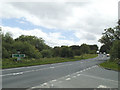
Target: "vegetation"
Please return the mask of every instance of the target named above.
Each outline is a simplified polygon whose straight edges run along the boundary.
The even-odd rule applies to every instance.
[[[43,58],[48,57],[46,58],[55,57],[65,57],[63,58],[78,56],[76,55],[89,54],[96,54],[96,52],[98,48],[98,46],[96,45],[91,45],[83,44],[80,46],[75,45],[71,46],[64,46],[51,48],[50,46],[46,45],[43,39],[41,38],[40,38],[33,36],[28,36],[22,35],[15,39],[13,39],[11,34],[9,33],[5,33],[7,34],[2,34],[2,54],[3,60],[7,58],[11,58],[12,54],[17,54],[19,52],[26,55],[26,59],[34,58],[37,59]]]
[[[116,42],[120,41],[120,19],[118,22],[118,25],[113,28],[110,28],[104,29],[103,37],[102,35],[101,39],[99,39],[99,43],[100,42],[103,44],[100,49],[100,52],[104,53],[102,52],[110,53],[111,48],[113,47],[113,43]]]
[[[116,59],[115,59],[113,63],[113,60],[109,60],[105,62],[100,64],[100,66],[104,67],[105,68],[114,70],[119,71],[120,71],[120,65],[118,65],[118,63],[120,60]]]
[[[72,61],[84,59],[95,57],[94,55],[98,49],[98,46],[96,45],[92,45],[82,44],[80,47],[79,45],[65,46],[57,47],[57,46],[53,48],[45,44],[45,41],[41,38],[35,37],[37,36],[22,35],[15,39],[13,39],[12,34],[8,33],[5,34],[1,33],[0,35],[2,38],[2,59],[3,57],[2,64],[3,62],[2,67],[4,68],[17,67],[22,66],[37,65],[44,64],[55,63],[59,62]],[[25,54],[25,58],[21,58],[23,59],[19,61],[16,57],[12,58],[12,54],[18,54],[16,53]],[[93,56],[92,56],[88,54],[93,54]],[[88,56],[85,55],[87,54]],[[87,57],[84,57],[85,56]]]
[[[118,24],[116,27],[112,28],[105,29],[105,33],[104,31],[103,35],[99,41],[100,42],[103,44],[100,49],[100,53],[101,52],[104,53],[102,52],[110,53],[110,60],[101,64],[100,65],[106,68],[109,68],[114,70],[118,70],[118,63],[120,63],[120,21],[119,19]]]
[[[58,63],[62,62],[75,61],[79,61],[77,60],[92,58],[97,57],[97,54],[85,54],[80,56],[76,56],[73,58],[69,58],[55,57],[48,58],[34,59],[35,58],[27,59],[23,59],[20,61],[16,61],[18,62],[13,61],[13,58],[8,59],[4,59],[2,63],[2,68],[13,68],[18,67],[29,66],[38,65],[47,64]]]

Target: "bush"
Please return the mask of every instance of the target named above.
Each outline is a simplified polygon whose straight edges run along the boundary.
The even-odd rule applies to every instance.
[[[52,51],[50,50],[42,50],[41,52],[43,59],[45,57],[49,58],[52,57]]]
[[[74,57],[74,53],[73,53],[71,48],[66,47],[62,47],[61,49],[61,53],[60,56],[63,57]]]
[[[110,51],[111,60],[112,59],[116,59],[116,58],[120,59],[120,41],[119,40],[115,40],[117,41],[114,41],[113,45]]]
[[[17,61],[17,57],[13,57],[12,59],[13,61]]]

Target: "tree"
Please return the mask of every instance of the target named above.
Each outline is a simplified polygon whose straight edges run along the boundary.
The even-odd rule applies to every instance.
[[[32,45],[40,51],[42,51],[44,49],[50,49],[50,47],[43,42],[45,41],[41,38],[37,38],[36,36],[28,36],[22,35],[20,36],[14,40],[17,41],[27,42]]]
[[[101,39],[97,40],[100,42],[104,45],[105,45],[107,49],[105,50],[109,50],[105,52],[109,52],[112,47],[111,47],[114,41],[116,40],[120,40],[120,21],[119,19],[118,24],[117,26],[113,28],[110,28],[104,29],[103,37],[102,35]]]
[[[53,48],[53,56],[56,57],[60,57],[61,47],[57,47],[57,46]]]
[[[61,49],[60,56],[63,57],[74,57],[74,55],[72,51],[72,49],[67,46],[62,46]]]
[[[42,50],[41,52],[43,59],[45,57],[49,58],[53,56],[51,55],[53,55],[51,50],[49,49],[47,50]]]
[[[6,34],[2,36],[2,41],[10,44],[14,43],[14,41],[12,37],[12,34],[7,32]]]
[[[2,48],[2,58],[9,58],[11,56],[9,52],[8,54],[8,52],[3,46]]]
[[[80,47],[82,55],[83,54],[88,54],[90,50],[89,46],[86,44],[82,44]]]
[[[114,41],[113,45],[110,51],[111,59],[114,59],[119,58],[120,60],[120,40],[115,40],[117,41]]]
[[[2,34],[2,57],[5,58],[10,58],[11,57],[11,53],[13,52],[11,52],[13,48],[12,47],[12,43],[13,45],[14,41],[11,34],[9,33],[5,33],[7,34]]]
[[[98,48],[98,46],[96,45],[88,45],[90,49],[90,53],[89,51],[90,54],[95,54],[97,52]]]
[[[69,47],[72,49],[72,50],[74,54],[75,55],[79,56],[80,54],[81,56],[80,47],[79,45],[73,45]]]
[[[101,54],[102,53],[106,52],[104,53],[109,53],[110,49],[109,50],[107,45],[102,45],[100,49]]]
[[[35,47],[30,44],[26,42],[16,41],[13,45],[13,51],[11,52],[16,53],[17,53],[18,50],[23,54],[27,55],[26,56],[26,57],[31,58],[41,58],[42,56],[40,52],[36,49],[35,48]]]

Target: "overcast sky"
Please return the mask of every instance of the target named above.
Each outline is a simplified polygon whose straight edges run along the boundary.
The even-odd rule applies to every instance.
[[[42,37],[45,41],[46,44],[53,47],[53,46],[70,45],[81,45],[82,43],[91,44],[97,44],[98,46],[102,46],[101,45],[98,41],[102,35],[102,33],[104,29],[109,27],[113,27],[117,25],[118,15],[118,0],[85,0],[83,1],[79,0],[79,2],[74,0],[74,2],[70,2],[62,0],[62,2],[13,2],[0,3],[0,8],[2,12],[0,15],[0,19],[2,20],[2,24],[0,26],[1,26],[4,33],[9,32],[13,35],[14,38],[16,38],[23,34],[24,35],[34,35],[38,37]]]

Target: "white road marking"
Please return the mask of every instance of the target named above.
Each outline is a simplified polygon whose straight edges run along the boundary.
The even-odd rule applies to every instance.
[[[87,68],[90,69],[91,69],[91,67]]]
[[[52,80],[52,82],[58,81],[56,80]]]
[[[41,84],[44,86],[45,86],[48,84],[46,83]]]
[[[11,72],[10,74],[0,75],[1,77],[4,76],[13,75]]]
[[[73,76],[73,78],[76,78],[76,76]]]
[[[52,68],[56,68],[54,67],[49,67]]]
[[[80,76],[80,74],[76,75],[79,76]]]
[[[81,71],[83,71],[83,72],[87,70],[85,69]]]
[[[18,72],[20,73],[13,73],[13,75],[16,75],[23,74],[23,72]]]
[[[40,66],[35,66],[23,67],[14,68],[8,69],[2,69],[2,71],[14,70],[17,69],[29,68],[36,67],[45,66],[47,65],[38,65]]]
[[[104,85],[100,85],[96,88],[111,88]]]
[[[85,69],[88,70],[89,70],[89,68]]]
[[[66,66],[66,65],[58,65],[60,66],[52,67],[45,68],[33,70],[25,71],[22,73],[26,73],[30,72],[43,70],[53,68],[59,67]],[[18,73],[13,73],[2,75],[0,75],[1,76],[3,76],[13,75],[17,75],[17,74],[22,72],[16,72]],[[24,68],[26,67],[23,67],[19,68],[13,68],[15,69],[19,69]],[[32,67],[40,67],[38,66],[29,66]],[[67,65],[71,65],[72,64],[67,64]],[[10,69],[8,70],[12,70],[14,69]]]
[[[53,87],[55,85],[51,84],[50,86]]]
[[[67,77],[71,76],[69,75],[65,76]]]
[[[68,78],[65,80],[70,80],[72,78]]]
[[[28,72],[40,71],[41,70],[49,69],[50,68],[62,67],[62,66],[72,65],[72,64],[59,65],[59,66],[55,66],[55,67],[48,67],[48,68],[36,69],[36,70],[29,70],[29,71],[25,71],[21,73],[21,72],[17,72],[17,73],[10,73],[10,74],[0,75],[0,76],[8,76],[8,75],[18,75],[18,74],[28,73]],[[7,69],[7,70],[13,70],[13,69],[21,69],[21,68],[26,68],[26,67],[21,67],[21,68],[13,68],[13,69]],[[85,71],[85,69],[76,73],[82,72]],[[30,67],[40,67],[40,66],[30,66]],[[91,67],[96,67],[96,65]],[[45,66],[45,65],[41,65],[41,66]],[[62,63],[61,63],[62,64]],[[27,67],[28,68],[28,67]],[[70,75],[69,76],[70,76]]]

